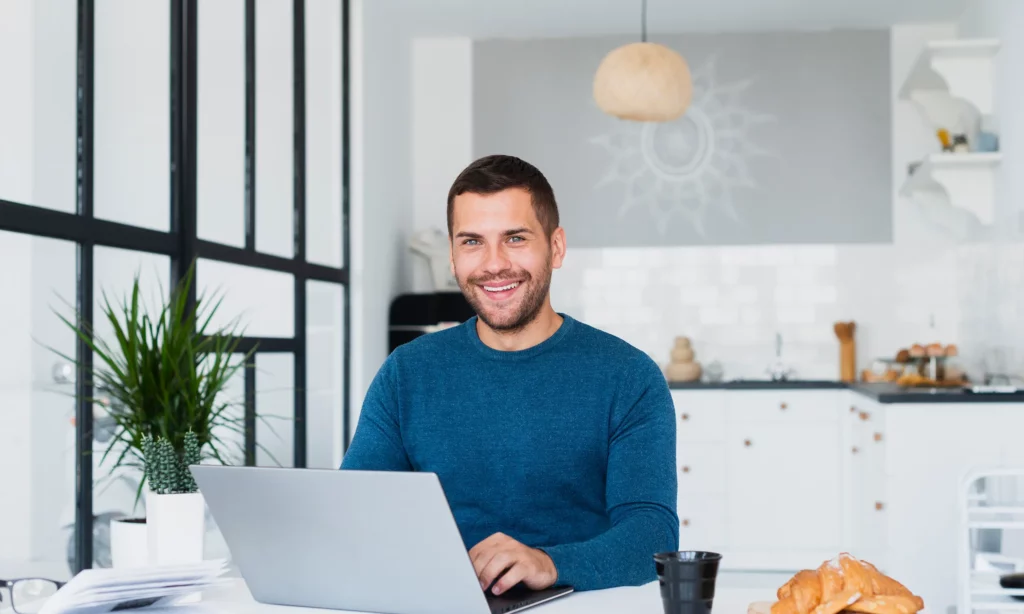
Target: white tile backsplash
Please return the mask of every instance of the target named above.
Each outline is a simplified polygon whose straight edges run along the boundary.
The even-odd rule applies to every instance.
[[[715,305],[719,303],[719,287],[712,285],[687,285],[682,288],[680,292],[680,304],[686,306]]]
[[[739,320],[739,313],[737,308],[733,306],[717,306],[715,307],[706,307],[700,309],[700,320],[703,325],[735,325]]]
[[[776,321],[779,324],[815,324],[816,316],[814,305],[800,304],[791,305],[779,306],[775,309]]]
[[[816,267],[808,265],[793,265],[791,266],[779,266],[776,272],[776,278],[779,284],[811,284],[815,282]]]
[[[759,299],[759,292],[757,287],[748,285],[738,285],[733,287],[729,288],[728,297],[731,302],[738,305],[740,304],[757,303]]]
[[[983,244],[941,247],[881,245],[638,248],[574,249],[552,285],[554,306],[629,341],[665,366],[676,335],[691,336],[699,362],[721,361],[728,377],[761,377],[774,358],[776,332],[783,336],[783,360],[792,365],[801,377],[838,377],[838,350],[832,324],[837,320],[857,322],[858,366],[864,369],[874,357],[888,357],[913,343],[958,343],[966,367],[977,370],[984,362],[1005,364],[1007,369],[1024,369],[1024,346],[1024,245]]]

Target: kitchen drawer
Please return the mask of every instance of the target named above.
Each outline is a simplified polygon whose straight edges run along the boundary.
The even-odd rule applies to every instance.
[[[729,536],[732,548],[744,551],[827,551],[840,547],[842,540],[843,495],[842,464],[844,460],[840,425],[823,422],[802,421],[790,424],[783,421],[767,422],[729,423],[730,434],[727,447],[728,515]]]
[[[677,463],[678,491],[680,495],[687,494],[724,494],[726,490],[726,466],[725,445],[721,443],[698,443],[682,442],[677,447]]]
[[[725,425],[726,421],[725,402],[726,391],[673,391],[672,396],[675,408],[678,442],[704,442],[723,441],[725,436]]]
[[[703,550],[721,552],[728,547],[728,537],[726,521],[726,504],[724,496],[697,496],[680,494],[677,510],[680,522],[679,546],[681,550]]]
[[[842,390],[778,390],[776,391],[731,391],[728,397],[727,417],[730,422],[737,423],[790,421],[811,422],[837,422],[840,414],[839,410],[845,397]]]

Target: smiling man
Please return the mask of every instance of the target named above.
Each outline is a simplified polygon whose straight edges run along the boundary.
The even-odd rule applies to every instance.
[[[560,268],[567,249],[552,188],[538,168],[512,156],[489,156],[474,162],[457,177],[447,197],[452,271],[477,316],[458,327],[423,336],[396,349],[381,368],[368,391],[353,440],[341,468],[437,472],[483,589],[499,594],[520,582],[535,590],[562,583],[583,590],[647,583],[655,578],[653,553],[678,549],[674,411],[667,384],[656,364],[646,355],[622,341],[552,309],[549,292],[553,269]]]

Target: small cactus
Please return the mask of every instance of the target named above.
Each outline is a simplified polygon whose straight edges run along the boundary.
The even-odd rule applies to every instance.
[[[200,463],[200,447],[198,437],[193,431],[188,431],[184,437],[183,460],[181,467],[183,473],[181,478],[181,482],[189,492],[195,492],[199,489],[189,469],[189,465],[195,465]]]
[[[170,441],[160,435],[155,439],[148,435],[143,438],[142,445],[145,469],[151,492],[158,494],[194,493],[199,489],[187,467],[192,464],[198,464],[200,460],[200,448],[197,435],[190,430],[185,436],[183,453],[179,456]]]

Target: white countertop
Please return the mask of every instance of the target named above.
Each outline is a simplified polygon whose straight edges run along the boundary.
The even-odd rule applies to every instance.
[[[663,612],[659,589],[656,581],[640,587],[626,587],[597,591],[576,593],[527,610],[537,614],[659,614]],[[773,600],[777,587],[789,579],[789,575],[758,573],[723,572],[719,576],[713,610],[717,614],[746,614],[747,606],[754,601]],[[195,604],[197,610],[234,614],[312,614],[319,612],[338,614],[338,611],[265,605],[255,602],[242,580],[234,579],[229,587],[214,590],[204,594],[200,604]]]

